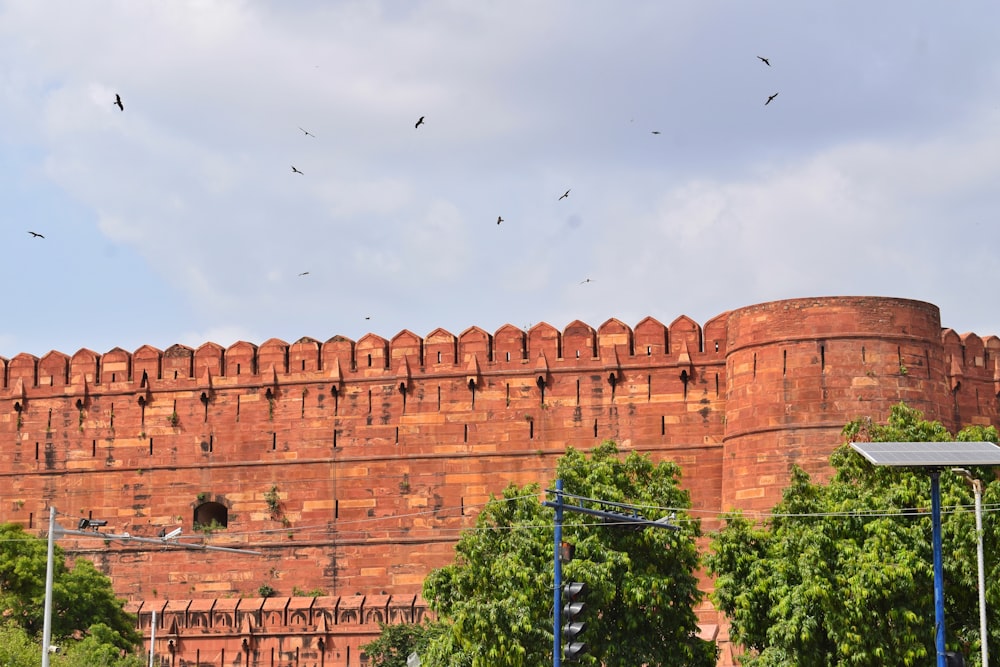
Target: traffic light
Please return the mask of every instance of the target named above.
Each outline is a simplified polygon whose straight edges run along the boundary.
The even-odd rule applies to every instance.
[[[586,590],[586,585],[581,582],[569,582],[562,587],[562,599],[564,603],[562,613],[563,624],[561,630],[563,638],[563,660],[572,661],[578,660],[587,650],[586,644],[579,640],[579,636],[585,628],[585,623],[579,620],[586,605],[580,599]]]
[[[945,654],[946,663],[947,667],[964,667],[965,663],[964,656],[960,653],[950,651],[946,651]]]

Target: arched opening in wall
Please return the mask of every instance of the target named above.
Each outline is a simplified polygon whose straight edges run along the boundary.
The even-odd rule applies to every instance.
[[[193,522],[195,529],[207,529],[212,527],[225,528],[228,526],[228,509],[220,503],[214,502],[205,502],[198,506],[194,509]]]

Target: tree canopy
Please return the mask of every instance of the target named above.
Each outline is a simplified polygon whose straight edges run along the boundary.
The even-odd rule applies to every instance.
[[[844,427],[845,443],[830,456],[834,473],[828,484],[815,484],[803,470],[794,467],[789,485],[767,520],[758,524],[738,514],[728,515],[725,527],[715,534],[707,563],[716,580],[713,602],[729,616],[731,639],[746,651],[740,663],[749,667],[802,666],[928,665],[935,655],[930,484],[927,472],[873,466],[846,444],[851,441],[897,442],[998,441],[993,427],[970,426],[954,437],[939,423],[925,420],[920,412],[901,404],[894,406],[884,426],[862,418]],[[978,664],[979,635],[975,523],[972,491],[962,478],[948,470],[940,473],[947,643],[949,648],[966,654],[970,664]],[[996,556],[1000,524],[989,511],[983,516],[987,561],[987,608],[995,611],[1000,603],[1000,564]],[[989,469],[971,471],[984,482],[984,506],[1000,502],[1000,484]],[[1000,649],[1000,615],[991,610],[990,652]]]
[[[124,611],[124,603],[115,596],[109,578],[98,570],[88,559],[80,558],[67,565],[63,551],[56,544],[53,563],[52,630],[53,643],[73,644],[73,637],[90,636],[101,642],[109,642],[115,653],[133,650],[140,640],[133,617]],[[47,542],[28,534],[18,524],[0,524],[0,614],[14,629],[23,631],[27,637],[39,637],[43,628],[47,558]]]
[[[558,461],[556,477],[563,480],[565,493],[640,506],[646,518],[655,520],[675,511],[679,531],[648,528],[636,531],[599,523],[594,517],[566,510],[562,538],[575,546],[574,558],[563,565],[563,580],[587,584],[584,640],[590,648],[581,663],[620,667],[713,666],[716,658],[715,643],[699,639],[694,607],[702,598],[695,572],[700,562],[695,540],[700,534],[700,524],[684,512],[691,506],[688,494],[678,486],[679,468],[672,462],[653,463],[648,457],[634,453],[622,456],[614,442],[604,442],[587,455],[572,448]],[[424,596],[441,622],[421,656],[423,666],[530,667],[551,663],[553,642],[553,511],[542,504],[538,485],[510,485],[499,498],[493,497],[478,516],[475,528],[464,532],[456,546],[455,562],[432,572],[424,582]]]

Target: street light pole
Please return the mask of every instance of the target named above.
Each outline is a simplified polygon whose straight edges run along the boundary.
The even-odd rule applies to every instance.
[[[54,570],[54,544],[56,528],[55,517],[56,511],[54,506],[50,506],[50,513],[47,546],[47,556],[45,590],[43,618],[42,659],[42,667],[49,667],[50,660],[51,625]]]
[[[42,667],[49,667],[50,663],[53,585],[54,573],[54,540],[58,537],[64,535],[87,537],[99,537],[105,540],[114,540],[122,542],[138,542],[156,544],[167,547],[194,550],[206,550],[253,555],[261,555],[258,551],[182,542],[176,540],[181,534],[179,529],[161,538],[146,538],[133,536],[128,533],[119,534],[99,532],[96,528],[107,524],[105,520],[81,520],[80,527],[93,526],[93,531],[64,529],[55,522],[56,508],[50,505],[50,514],[48,536],[45,596],[43,618]],[[155,628],[152,635],[155,639]]]
[[[989,661],[987,635],[987,626],[985,592],[985,574],[982,517],[982,481],[973,477],[968,470],[960,468],[953,468],[952,471],[962,476],[973,488],[975,500],[975,513],[977,545],[978,593],[979,599],[981,646],[981,661],[983,667],[988,667]]]

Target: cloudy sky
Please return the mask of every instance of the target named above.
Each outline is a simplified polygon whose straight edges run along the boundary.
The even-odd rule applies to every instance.
[[[0,192],[2,229],[0,355],[157,346],[315,337],[414,334],[547,322],[560,329],[578,318],[596,327],[612,316],[632,325],[650,315],[667,324],[683,313],[702,323],[724,311],[770,300],[825,295],[881,295],[930,301],[940,307],[945,327],[1000,336],[1000,4],[981,0],[945,4],[920,0],[766,1],[561,0],[293,1],[0,0]]]

